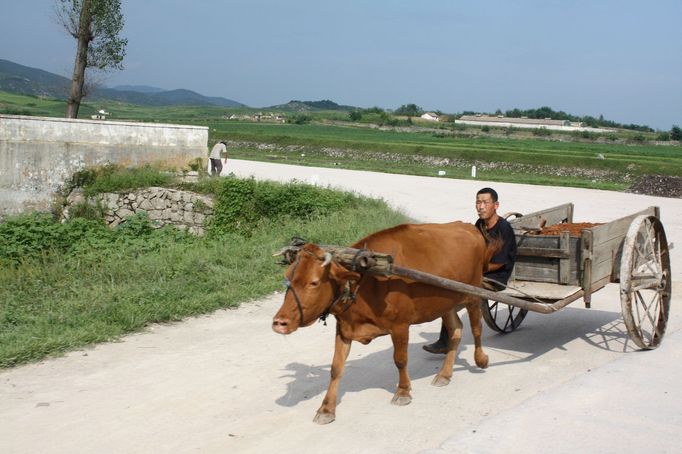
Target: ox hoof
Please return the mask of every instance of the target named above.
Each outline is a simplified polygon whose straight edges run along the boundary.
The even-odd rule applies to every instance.
[[[445,377],[437,375],[433,379],[431,384],[434,386],[439,387],[447,386],[450,382],[450,378]]]
[[[482,369],[486,369],[488,367],[489,361],[488,355],[483,355],[480,357],[475,357],[475,361],[477,366]]]
[[[410,404],[412,400],[411,396],[400,396],[396,394],[393,398],[391,402],[391,404],[399,406],[404,406]]]
[[[321,425],[329,424],[335,420],[335,414],[331,413],[324,413],[318,412],[315,416],[313,420],[314,423]]]

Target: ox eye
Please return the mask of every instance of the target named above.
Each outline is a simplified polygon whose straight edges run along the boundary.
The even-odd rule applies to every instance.
[[[311,281],[309,285],[312,287],[316,287],[319,286],[320,282],[319,280],[315,280]]]

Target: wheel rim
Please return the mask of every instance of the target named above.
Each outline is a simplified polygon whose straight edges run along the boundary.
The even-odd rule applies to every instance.
[[[528,312],[528,311],[511,305],[493,301],[489,301],[484,299],[481,303],[482,314],[487,325],[492,329],[501,333],[510,333],[519,327]]]
[[[652,349],[660,345],[666,329],[669,312],[671,294],[670,261],[666,236],[661,222],[655,216],[639,216],[632,223],[625,238],[621,260],[620,276],[621,286],[620,292],[623,317],[630,337],[636,345],[643,349]]]

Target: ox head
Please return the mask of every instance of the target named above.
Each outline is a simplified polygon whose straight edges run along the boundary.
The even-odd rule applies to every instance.
[[[301,246],[295,254],[290,255],[290,264],[285,273],[285,283],[287,287],[283,304],[273,319],[272,329],[276,332],[282,334],[290,334],[300,327],[309,326],[324,314],[328,312],[332,306],[341,296],[341,290],[349,280],[357,280],[361,276],[357,273],[349,271],[334,261],[331,254],[318,246],[310,243]]]

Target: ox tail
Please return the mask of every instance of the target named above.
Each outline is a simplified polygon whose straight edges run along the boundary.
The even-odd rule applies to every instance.
[[[502,239],[498,237],[494,238],[488,237],[490,236],[485,236],[486,243],[485,260],[483,267],[483,273],[488,272],[488,267],[490,263],[493,256],[498,252],[503,249],[504,243]]]

